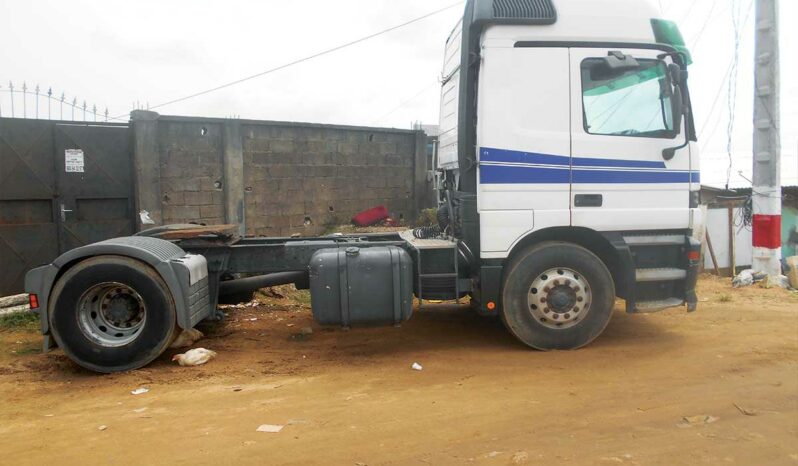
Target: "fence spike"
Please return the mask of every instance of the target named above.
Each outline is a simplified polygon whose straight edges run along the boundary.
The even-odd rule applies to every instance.
[[[11,106],[11,113],[12,119],[15,115],[14,96],[13,97],[14,89],[13,82],[9,80],[9,87]]]
[[[28,88],[26,82],[27,81],[23,81],[22,89],[23,97],[23,118],[27,118],[27,111],[26,96]]]

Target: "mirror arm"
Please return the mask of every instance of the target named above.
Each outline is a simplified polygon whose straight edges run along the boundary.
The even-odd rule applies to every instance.
[[[680,145],[675,147],[671,147],[664,149],[662,155],[664,160],[668,161],[672,160],[675,156],[676,152],[688,146],[690,141],[688,136],[687,136],[684,143]]]

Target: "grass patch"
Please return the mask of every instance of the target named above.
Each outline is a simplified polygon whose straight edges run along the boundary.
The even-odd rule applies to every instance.
[[[32,312],[24,312],[15,314],[0,316],[0,330],[37,330],[40,326],[38,313]]]
[[[254,295],[255,299],[263,303],[266,303],[274,301],[286,300],[305,305],[309,305],[311,301],[311,298],[309,290],[299,290],[293,285],[282,285],[278,286],[266,288],[256,291]]]
[[[300,303],[308,305],[311,303],[311,296],[309,290],[296,290],[295,294],[291,297],[296,301]]]
[[[723,294],[719,296],[718,301],[722,303],[728,303],[733,301],[733,299],[731,295],[725,294]]]
[[[437,214],[437,209],[432,208],[428,209],[425,209],[421,211],[416,222],[416,226],[420,227],[434,225],[438,225]]]

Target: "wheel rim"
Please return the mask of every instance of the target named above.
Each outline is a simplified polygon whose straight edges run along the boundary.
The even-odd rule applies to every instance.
[[[528,293],[528,309],[537,322],[546,327],[559,330],[575,326],[586,317],[590,309],[592,294],[588,281],[580,274],[570,269],[564,268],[552,268],[540,274],[533,280]]]
[[[85,292],[77,302],[77,312],[79,327],[81,331],[88,339],[97,344],[108,347],[117,347],[126,345],[136,339],[144,326],[146,318],[146,307],[142,298],[135,290],[127,285],[115,282],[108,282],[95,285]]]

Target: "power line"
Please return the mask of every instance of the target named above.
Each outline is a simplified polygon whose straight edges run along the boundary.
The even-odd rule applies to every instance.
[[[701,128],[699,136],[701,139],[719,101],[720,96],[732,71],[734,61],[734,57],[732,57],[726,72],[714,100],[709,112],[704,123]],[[754,0],[751,0],[748,10],[738,34],[741,36],[747,26],[753,6]]]
[[[297,65],[366,41],[386,34],[418,22],[441,13],[455,7],[459,6],[463,3],[459,1],[458,2],[431,12],[424,15],[403,23],[346,43],[336,46],[314,54],[273,68],[202,91],[149,107],[152,110],[174,104],[214,92],[223,89]]]
[[[690,49],[695,50],[697,45],[706,29],[709,23],[713,19],[712,15],[717,5],[718,0],[714,0],[710,9],[699,32],[693,41],[693,45]]]
[[[728,84],[727,105],[729,113],[729,119],[727,127],[727,154],[729,163],[727,171],[726,189],[728,189],[730,181],[733,164],[732,152],[733,138],[733,133],[735,121],[737,89],[737,84],[739,68],[740,40],[741,40],[739,3],[735,0],[732,0],[731,9],[731,16],[734,34],[734,50]],[[751,5],[754,5],[752,0]]]
[[[414,101],[422,95],[429,91],[432,88],[437,85],[440,85],[440,82],[436,80],[436,81],[430,84],[417,93],[412,97],[404,101],[378,119],[372,120],[374,124],[378,124],[397,111]]]
[[[679,21],[680,24],[684,22],[690,15],[694,8],[698,2],[698,0],[693,0],[690,6],[687,11],[684,15]]]

